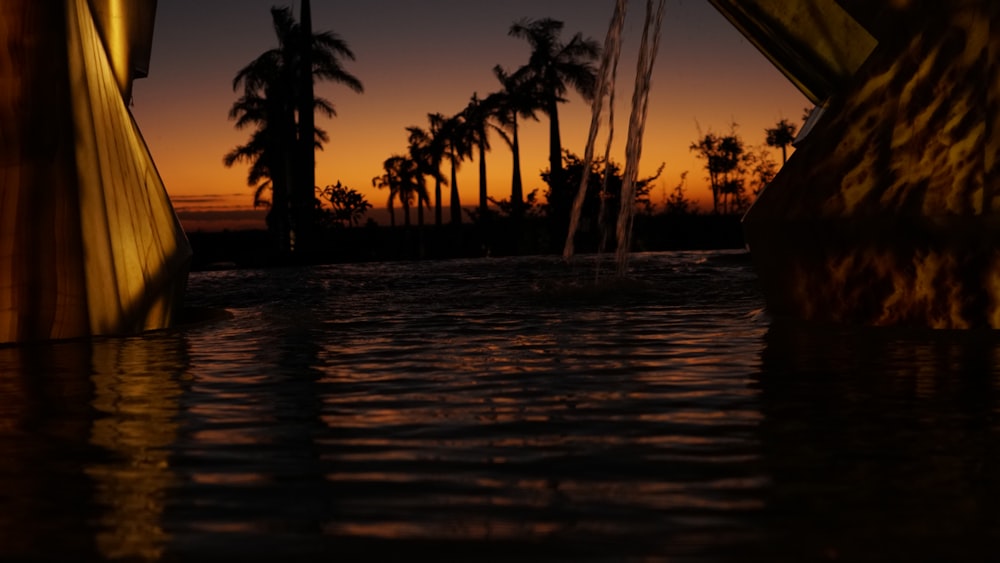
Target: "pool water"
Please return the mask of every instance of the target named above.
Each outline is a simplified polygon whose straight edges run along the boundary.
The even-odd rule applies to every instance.
[[[747,257],[738,251],[636,254],[628,280],[613,281],[611,261],[582,257],[569,266],[553,256],[192,273],[188,291],[191,310],[213,312],[212,319],[137,337],[0,348],[0,560],[53,561],[123,560],[146,561],[504,560],[839,561],[991,560],[1000,537],[1000,337],[990,333],[823,327],[769,318]]]

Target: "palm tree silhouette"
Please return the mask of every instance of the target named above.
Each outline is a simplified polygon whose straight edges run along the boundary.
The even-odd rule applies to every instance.
[[[771,147],[780,148],[782,152],[782,164],[787,163],[787,147],[792,145],[796,135],[797,127],[786,119],[782,118],[773,128],[766,128],[766,144]]]
[[[475,92],[469,103],[462,113],[469,135],[469,141],[472,147],[476,149],[479,170],[479,216],[483,221],[487,217],[488,209],[488,197],[486,153],[490,149],[489,136],[489,130],[495,127],[492,123],[495,108],[496,98],[488,96],[485,100],[481,100]]]
[[[276,212],[282,205],[281,196],[287,194],[285,175],[281,169],[279,145],[277,138],[278,125],[268,126],[268,122],[277,124],[281,117],[276,108],[270,106],[267,99],[254,95],[245,95],[234,104],[229,114],[230,120],[236,120],[236,129],[243,129],[251,125],[257,126],[247,143],[237,146],[224,156],[223,161],[228,168],[239,162],[250,162],[250,167],[247,180],[248,185],[255,188],[253,204],[255,208],[263,206],[270,207],[267,216],[268,227],[277,232],[282,230],[277,222],[281,213]],[[271,199],[265,197],[266,192],[271,192]],[[279,184],[278,188],[272,187],[275,182]],[[270,101],[276,101],[273,96]]]
[[[501,127],[498,131],[512,151],[511,207],[514,214],[519,215],[523,212],[524,200],[520,158],[519,131],[519,118],[532,119],[537,120],[536,110],[541,106],[540,99],[536,91],[516,80],[501,65],[496,65],[493,72],[502,86],[501,90],[491,95],[494,117]]]
[[[410,151],[411,157],[420,164],[425,175],[435,179],[435,225],[440,226],[442,222],[442,185],[447,183],[440,171],[441,164],[445,157],[447,147],[441,129],[445,121],[445,117],[438,113],[428,114],[429,128],[425,130],[418,126],[407,127]]]
[[[562,148],[559,128],[558,103],[567,101],[564,97],[570,86],[588,101],[593,97],[597,83],[597,74],[592,62],[597,59],[601,49],[599,43],[591,39],[585,39],[579,32],[567,43],[563,44],[558,40],[565,23],[549,18],[537,20],[524,19],[514,23],[509,30],[509,36],[526,39],[532,48],[528,63],[514,72],[513,79],[529,89],[536,91],[541,98],[540,108],[550,119],[549,167],[552,185],[560,185],[562,178]]]
[[[450,167],[450,224],[455,225],[461,224],[461,204],[458,190],[457,171],[464,159],[471,157],[472,147],[471,137],[468,125],[461,113],[446,119],[441,125],[441,129],[438,133],[442,138],[445,148],[445,158],[449,161]]]
[[[403,208],[404,216],[404,226],[408,229],[411,225],[411,218],[410,209],[415,196],[421,209],[418,209],[418,224],[423,225],[422,203],[428,200],[424,175],[418,162],[408,156],[394,155],[383,161],[383,174],[372,179],[373,186],[380,189],[389,189],[388,207],[390,211],[391,226],[395,227],[394,200],[398,200]]]
[[[390,227],[395,228],[396,224],[394,202],[399,195],[398,190],[399,186],[395,174],[396,165],[394,161],[395,157],[390,157],[383,162],[383,174],[373,177],[371,182],[373,187],[380,189],[387,189],[389,192],[387,203],[387,208],[390,215]]]
[[[429,204],[429,196],[426,186],[426,176],[440,176],[440,169],[432,169],[430,161],[420,146],[414,146],[412,143],[409,147],[409,153],[406,158],[405,167],[406,172],[403,178],[408,187],[403,189],[411,192],[417,199],[417,223],[419,227],[423,227],[425,223],[424,216],[424,207]]]
[[[263,53],[238,72],[233,81],[234,92],[243,86],[243,93],[229,112],[238,129],[255,124],[257,129],[247,144],[238,146],[223,158],[228,167],[241,160],[252,163],[248,180],[254,185],[265,177],[269,179],[272,194],[269,226],[276,230],[282,250],[291,250],[292,232],[302,247],[307,245],[315,215],[314,151],[328,140],[327,134],[315,126],[314,113],[317,109],[328,117],[336,116],[332,103],[315,96],[311,88],[315,80],[327,80],[345,85],[356,92],[364,92],[361,82],[341,66],[341,58],[354,59],[354,54],[343,40],[331,32],[312,34],[310,1],[302,0],[303,23],[296,23],[289,8],[272,7],[272,19],[278,46]],[[267,186],[258,186],[259,193]]]

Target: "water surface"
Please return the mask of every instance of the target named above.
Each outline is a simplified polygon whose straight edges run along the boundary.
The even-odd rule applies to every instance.
[[[765,314],[749,262],[739,252],[637,254],[629,282],[594,284],[594,258],[567,266],[553,257],[368,264],[193,274],[188,288],[192,307],[229,311],[229,318],[133,338],[105,339],[0,349],[0,560],[38,560],[368,560],[432,557],[444,560],[644,560],[745,561],[990,560],[998,532],[998,385],[1000,340],[991,334],[818,327],[773,321]]]

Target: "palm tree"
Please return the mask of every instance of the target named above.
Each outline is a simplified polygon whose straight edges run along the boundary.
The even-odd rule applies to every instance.
[[[782,164],[787,163],[787,147],[791,145],[795,138],[797,130],[796,126],[783,117],[773,128],[766,128],[766,145],[773,147],[780,148],[782,152]]]
[[[403,158],[399,164],[400,168],[400,191],[403,195],[404,207],[406,214],[406,226],[409,226],[409,202],[416,197],[418,223],[419,227],[424,227],[424,216],[423,209],[425,204],[430,203],[426,186],[426,166],[412,154]]]
[[[312,34],[310,0],[302,0],[302,23],[296,23],[289,8],[272,8],[271,13],[278,46],[263,53],[238,72],[233,81],[234,91],[243,85],[243,94],[232,107],[229,116],[237,121],[237,129],[254,123],[258,128],[250,141],[227,154],[224,160],[229,167],[237,161],[250,161],[252,178],[269,178],[272,195],[270,212],[283,249],[291,248],[292,231],[303,246],[307,246],[315,217],[315,192],[314,151],[328,140],[327,134],[315,127],[314,113],[317,109],[329,117],[336,115],[331,102],[314,96],[312,86],[315,80],[328,80],[345,85],[357,92],[364,91],[361,82],[341,67],[341,58],[354,59],[353,53],[342,39],[330,32]]]
[[[566,101],[564,97],[569,88],[573,88],[588,101],[593,97],[597,83],[596,71],[592,63],[597,59],[600,52],[600,45],[592,39],[585,39],[578,33],[565,45],[558,40],[565,23],[549,18],[537,20],[522,20],[513,24],[508,32],[510,36],[526,39],[532,48],[528,63],[517,70],[513,76],[516,81],[537,92],[541,97],[540,109],[550,118],[550,144],[549,148],[550,182],[558,186],[562,178],[562,148],[559,128],[558,103]]]
[[[472,148],[471,137],[468,126],[463,115],[460,113],[445,120],[442,124],[439,132],[445,147],[445,158],[450,162],[450,223],[454,225],[461,224],[461,204],[458,190],[457,171],[463,160],[471,156]]]
[[[415,161],[419,163],[424,174],[434,179],[435,183],[435,224],[439,227],[442,223],[442,195],[441,190],[442,184],[448,184],[440,170],[441,164],[445,157],[446,147],[441,129],[445,120],[443,115],[436,113],[428,114],[429,128],[426,130],[416,126],[407,127],[410,155]]]
[[[417,185],[418,223],[420,227],[424,227],[424,207],[430,205],[429,195],[426,188],[425,178],[429,176],[435,179],[438,191],[440,191],[440,183],[444,181],[443,177],[440,172],[440,163],[441,157],[433,155],[430,148],[430,144],[427,140],[427,133],[418,127],[408,127],[410,143],[408,149],[410,159],[414,164],[419,181]]]
[[[409,156],[393,155],[383,162],[384,173],[380,176],[376,176],[372,181],[374,187],[381,189],[389,188],[389,197],[388,206],[390,211],[391,225],[395,227],[394,200],[398,200],[403,208],[404,216],[404,226],[408,229],[411,225],[411,218],[410,209],[415,196],[421,208],[418,212],[418,220],[421,227],[423,223],[422,203],[427,200],[426,186],[424,176],[419,163]]]
[[[391,157],[383,162],[383,174],[372,178],[372,186],[378,189],[388,189],[389,193],[387,202],[387,206],[390,216],[390,227],[394,228],[396,226],[394,201],[398,196],[399,185],[395,173],[396,166],[394,160],[395,157]]]
[[[538,120],[535,111],[540,107],[540,99],[536,92],[524,84],[512,78],[502,66],[496,65],[493,72],[502,85],[502,90],[491,95],[491,105],[494,109],[493,115],[501,127],[499,132],[512,151],[511,207],[514,214],[519,215],[523,211],[524,199],[520,160],[519,129],[519,118]]]
[[[462,115],[468,129],[470,145],[477,150],[477,157],[479,169],[479,217],[485,221],[488,211],[488,195],[487,180],[486,151],[490,149],[489,136],[489,130],[494,127],[491,121],[493,117],[494,109],[493,105],[496,101],[496,97],[489,97],[485,100],[479,99],[478,94],[474,93],[467,107],[463,110]]]

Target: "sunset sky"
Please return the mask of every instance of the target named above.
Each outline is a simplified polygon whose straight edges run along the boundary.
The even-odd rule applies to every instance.
[[[370,187],[385,158],[406,150],[406,126],[426,124],[428,113],[456,114],[476,91],[481,98],[499,88],[491,69],[498,63],[511,70],[528,62],[529,48],[526,41],[506,35],[511,23],[522,18],[551,17],[565,22],[564,41],[578,31],[603,43],[614,2],[610,0],[507,0],[501,3],[460,0],[312,0],[315,30],[337,32],[352,48],[357,58],[344,66],[365,84],[364,95],[335,84],[319,84],[316,93],[333,101],[339,116],[317,122],[332,138],[317,158],[317,184],[326,185],[339,181],[363,193],[376,208],[385,206],[387,193]],[[211,229],[217,226],[263,228],[260,217],[241,223],[213,223],[219,216],[240,217],[231,210],[251,208],[253,190],[246,185],[247,166],[223,167],[222,155],[248,138],[250,131],[236,131],[226,116],[236,96],[232,89],[233,74],[259,54],[276,45],[269,12],[271,5],[291,5],[284,0],[171,0],[159,2],[149,77],[136,82],[132,108],[171,196],[188,229]],[[705,200],[709,195],[701,162],[687,149],[701,131],[726,132],[733,121],[748,145],[764,144],[764,129],[784,117],[797,124],[809,102],[704,0],[670,0],[653,82],[641,172],[651,174],[662,162],[667,166],[653,194],[657,203],[679,182],[681,172],[688,171],[688,197]],[[645,2],[631,2],[619,75],[615,161],[624,162],[624,142]],[[538,172],[547,167],[547,122],[542,115],[539,122],[527,122],[522,129],[522,170],[527,190],[545,191]],[[574,94],[561,108],[563,147],[582,155],[590,119],[590,106]],[[509,197],[511,156],[504,142],[497,137],[487,158],[490,195],[500,199]],[[459,176],[462,204],[473,207],[478,199],[477,164],[467,160]],[[298,0],[293,7],[298,18]]]

